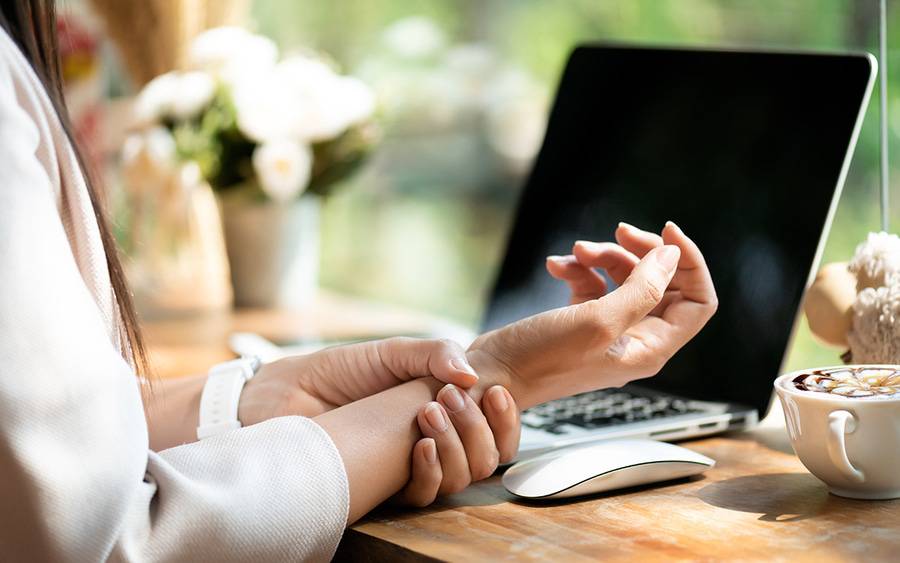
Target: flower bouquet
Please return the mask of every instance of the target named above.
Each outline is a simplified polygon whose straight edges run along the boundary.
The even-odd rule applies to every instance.
[[[294,54],[280,59],[274,42],[239,28],[225,27],[202,32],[191,44],[188,54],[189,70],[168,72],[150,81],[137,96],[134,107],[135,132],[126,142],[124,156],[126,176],[139,183],[153,176],[157,186],[166,186],[165,178],[189,176],[188,184],[199,178],[219,196],[236,304],[260,306],[308,300],[315,286],[318,261],[318,197],[328,193],[362,164],[376,141],[377,131],[372,121],[376,102],[372,90],[358,79],[339,74],[326,58],[310,53]]]

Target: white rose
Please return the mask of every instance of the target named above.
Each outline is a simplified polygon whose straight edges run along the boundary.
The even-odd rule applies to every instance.
[[[340,136],[348,127],[368,119],[375,109],[375,93],[364,83],[358,79],[339,75],[330,67],[322,61],[305,56],[294,56],[279,63],[276,68],[279,84],[291,93],[292,98],[303,109],[290,115],[295,120],[292,124],[293,137],[313,142],[325,141]]]
[[[281,76],[272,70],[247,76],[232,85],[232,97],[236,112],[237,125],[241,132],[250,139],[260,143],[276,139],[301,138],[297,133],[298,124],[304,122],[308,108],[297,92],[284,82]]]
[[[135,124],[139,126],[147,126],[158,122],[170,112],[172,103],[175,98],[178,87],[178,78],[176,72],[169,72],[156,77],[147,83],[135,99],[133,111]]]
[[[294,56],[284,60],[270,70],[244,75],[232,85],[232,95],[236,110],[238,127],[248,138],[261,142],[277,139],[291,138],[312,143],[334,139],[349,127],[370,118],[375,109],[375,94],[368,86],[356,78],[340,76],[323,61],[307,56]]]
[[[175,84],[175,95],[170,104],[171,115],[179,119],[189,119],[194,117],[210,103],[215,93],[216,84],[214,79],[210,74],[200,71],[192,71],[179,74]]]
[[[206,72],[195,71],[179,73],[172,71],[159,76],[150,81],[138,95],[135,101],[133,113],[136,126],[143,127],[157,123],[164,118],[191,119],[209,104],[215,94],[215,79]]]
[[[263,191],[273,200],[279,202],[286,202],[298,196],[306,189],[311,175],[313,160],[313,155],[309,146],[295,141],[284,140],[266,142],[255,149],[252,158],[253,167]]]
[[[264,36],[253,34],[241,28],[235,27],[220,27],[204,31],[192,41],[188,55],[188,63],[194,68],[206,70],[220,76],[227,82],[238,79],[241,74],[273,66],[278,58],[278,49],[274,42]]]
[[[335,76],[318,84],[306,86],[299,96],[306,110],[294,130],[297,137],[313,142],[327,141],[336,138],[352,126],[366,120],[373,114],[375,104],[373,91],[356,78]]]
[[[338,90],[337,105],[344,121],[344,128],[361,123],[371,118],[375,110],[376,103],[374,91],[364,82],[354,77],[347,76],[340,78]]]
[[[339,76],[325,62],[306,56],[293,56],[278,64],[275,71],[279,78],[279,82],[290,92],[290,96],[302,111],[292,114],[291,133],[294,137],[311,142],[316,142],[330,139],[336,136],[340,127],[339,117],[333,109],[339,94]]]

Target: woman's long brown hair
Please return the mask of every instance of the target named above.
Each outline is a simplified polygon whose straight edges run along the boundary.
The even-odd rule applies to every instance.
[[[120,314],[120,335],[130,345],[122,351],[140,374],[147,371],[147,359],[134,307],[112,233],[106,218],[98,187],[99,183],[86,164],[73,133],[64,98],[57,37],[56,9],[54,0],[1,0],[0,5],[0,24],[18,46],[43,84],[78,158],[79,165],[84,176],[102,239],[111,283]]]

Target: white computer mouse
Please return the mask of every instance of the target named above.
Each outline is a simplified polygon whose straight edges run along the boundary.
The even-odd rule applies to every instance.
[[[508,469],[502,477],[502,482],[508,491],[518,496],[531,499],[566,498],[685,477],[703,472],[716,464],[714,460],[685,448],[658,441],[639,439],[623,439],[602,441],[562,448],[517,463]]]

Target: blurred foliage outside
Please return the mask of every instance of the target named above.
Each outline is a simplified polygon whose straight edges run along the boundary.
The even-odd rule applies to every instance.
[[[257,30],[274,38],[284,50],[311,48],[329,53],[340,66],[374,84],[382,97],[386,128],[385,141],[370,165],[325,204],[322,281],[326,286],[365,296],[422,308],[477,326],[501,254],[515,201],[541,136],[546,110],[568,52],[579,42],[612,41],[685,46],[723,46],[877,52],[877,0],[465,0],[365,0],[330,2],[307,0],[256,0],[252,13]],[[878,230],[878,115],[875,92],[825,251],[825,261],[846,260],[869,230]],[[788,362],[789,367],[839,363],[838,352],[815,344],[802,320]],[[900,126],[900,80],[893,71],[890,87],[892,109],[891,140],[895,147]],[[900,7],[891,2],[890,46],[900,41]],[[900,219],[896,204],[892,214],[894,226]],[[899,53],[891,50],[888,61],[895,61]]]

